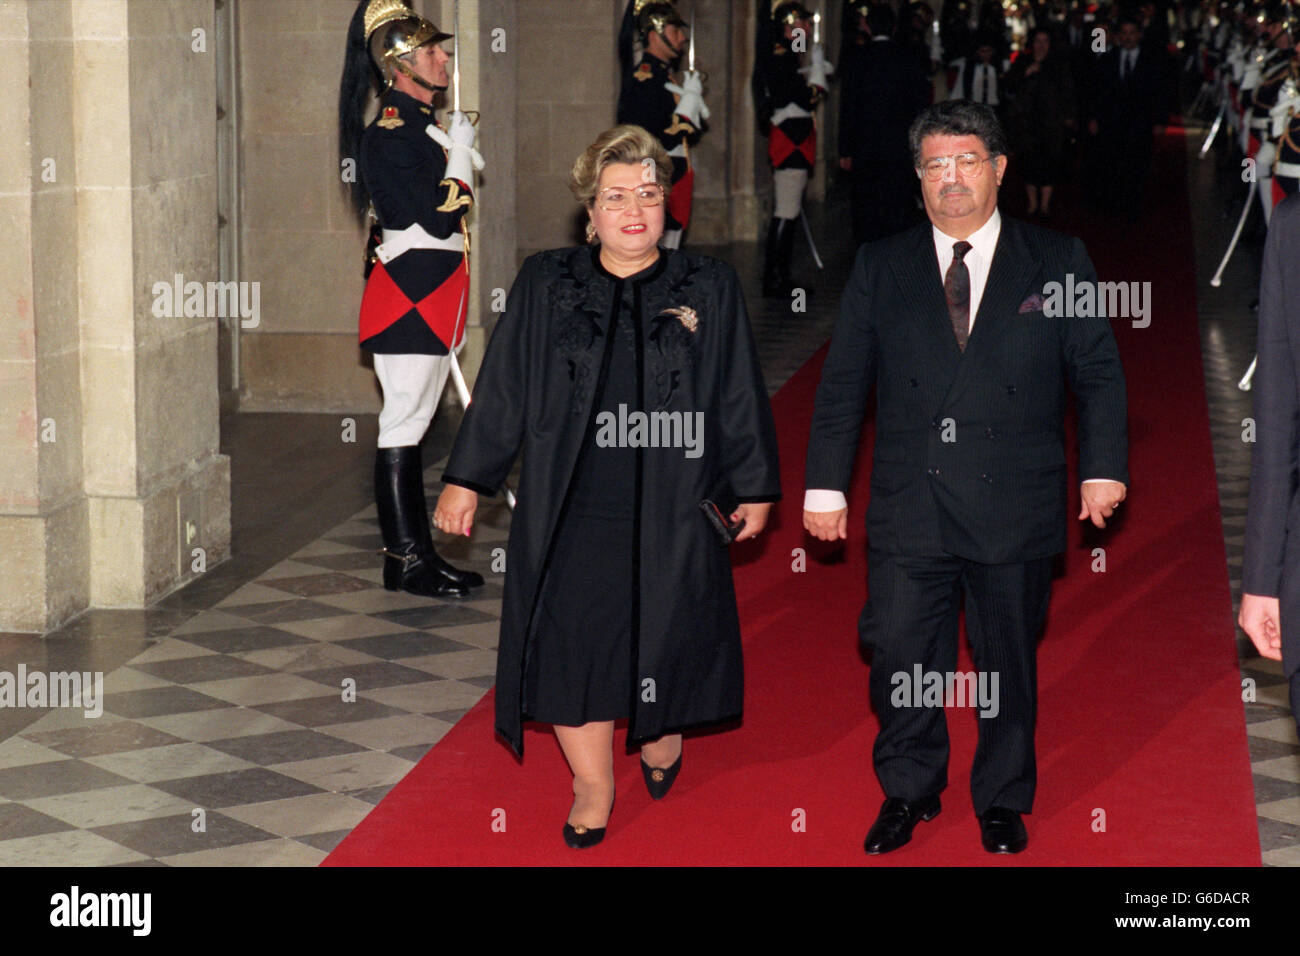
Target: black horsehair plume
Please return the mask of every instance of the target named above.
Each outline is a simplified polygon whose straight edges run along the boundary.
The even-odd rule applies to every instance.
[[[381,77],[371,61],[365,37],[364,12],[369,0],[360,0],[350,23],[339,95],[339,148],[340,170],[351,169],[351,181],[345,183],[349,193],[350,202],[359,220],[364,221],[369,198],[359,174],[359,154],[361,137],[365,127],[364,118],[368,101],[373,89],[377,89]]]
[[[620,28],[617,45],[618,54],[622,69],[626,74],[632,67],[635,54],[636,24],[636,19],[634,15],[635,0],[629,0]]]

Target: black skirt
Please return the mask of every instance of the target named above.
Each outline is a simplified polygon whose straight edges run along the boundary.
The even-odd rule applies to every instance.
[[[636,467],[636,448],[600,446],[590,434],[575,472],[568,505],[559,526],[538,605],[526,663],[524,716],[537,721],[565,726],[629,718],[634,690],[632,668],[633,565],[632,538]],[[613,328],[616,338],[606,380],[595,406],[617,416],[619,405],[637,409],[635,326],[630,291],[622,299]]]

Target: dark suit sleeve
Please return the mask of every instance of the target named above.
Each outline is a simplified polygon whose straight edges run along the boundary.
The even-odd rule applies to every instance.
[[[444,482],[463,486],[489,496],[494,495],[507,477],[521,447],[525,424],[527,386],[531,378],[528,366],[527,330],[530,310],[534,307],[532,268],[526,261],[507,298],[506,310],[497,324],[487,348],[473,389],[471,403],[466,410],[443,476]]]
[[[1081,481],[1096,478],[1116,480],[1128,485],[1127,452],[1127,412],[1125,380],[1109,317],[1072,317],[1064,319],[1064,355],[1071,388],[1077,400],[1079,447],[1079,477]],[[1067,273],[1074,273],[1076,286],[1097,281],[1096,272],[1081,241],[1073,238]]]
[[[759,364],[739,278],[728,265],[721,276],[721,313],[725,322],[722,344],[722,378],[720,418],[725,472],[738,499],[743,502],[777,501],[781,496],[776,433],[766,389]]]
[[[807,489],[838,490],[847,493],[860,439],[860,432],[871,387],[875,379],[877,350],[867,265],[867,245],[859,250],[849,278],[816,395],[806,464],[805,485]]]
[[[1298,404],[1294,346],[1288,333],[1287,316],[1300,313],[1300,293],[1294,268],[1289,267],[1300,239],[1300,207],[1294,197],[1274,209],[1262,266],[1257,348],[1258,362],[1253,382],[1256,440],[1253,447],[1242,582],[1243,592],[1263,596],[1279,596],[1288,514],[1297,485]]]

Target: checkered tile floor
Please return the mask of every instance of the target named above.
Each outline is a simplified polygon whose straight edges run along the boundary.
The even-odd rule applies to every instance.
[[[473,542],[451,542],[442,551],[451,561],[482,572],[488,581],[469,602],[433,601],[383,589],[377,549],[382,545],[372,506],[185,623],[105,677],[104,714],[93,720],[78,710],[53,710],[0,744],[0,865],[149,863],[217,865],[317,864],[492,685],[502,576],[491,571],[493,549],[505,547],[509,516],[503,503],[481,509]]]

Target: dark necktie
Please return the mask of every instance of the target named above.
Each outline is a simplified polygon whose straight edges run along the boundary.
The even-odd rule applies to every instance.
[[[964,352],[969,335],[970,277],[969,270],[963,260],[965,255],[972,247],[970,243],[965,241],[956,241],[953,246],[954,256],[944,278],[944,290],[953,329],[959,348]]]

